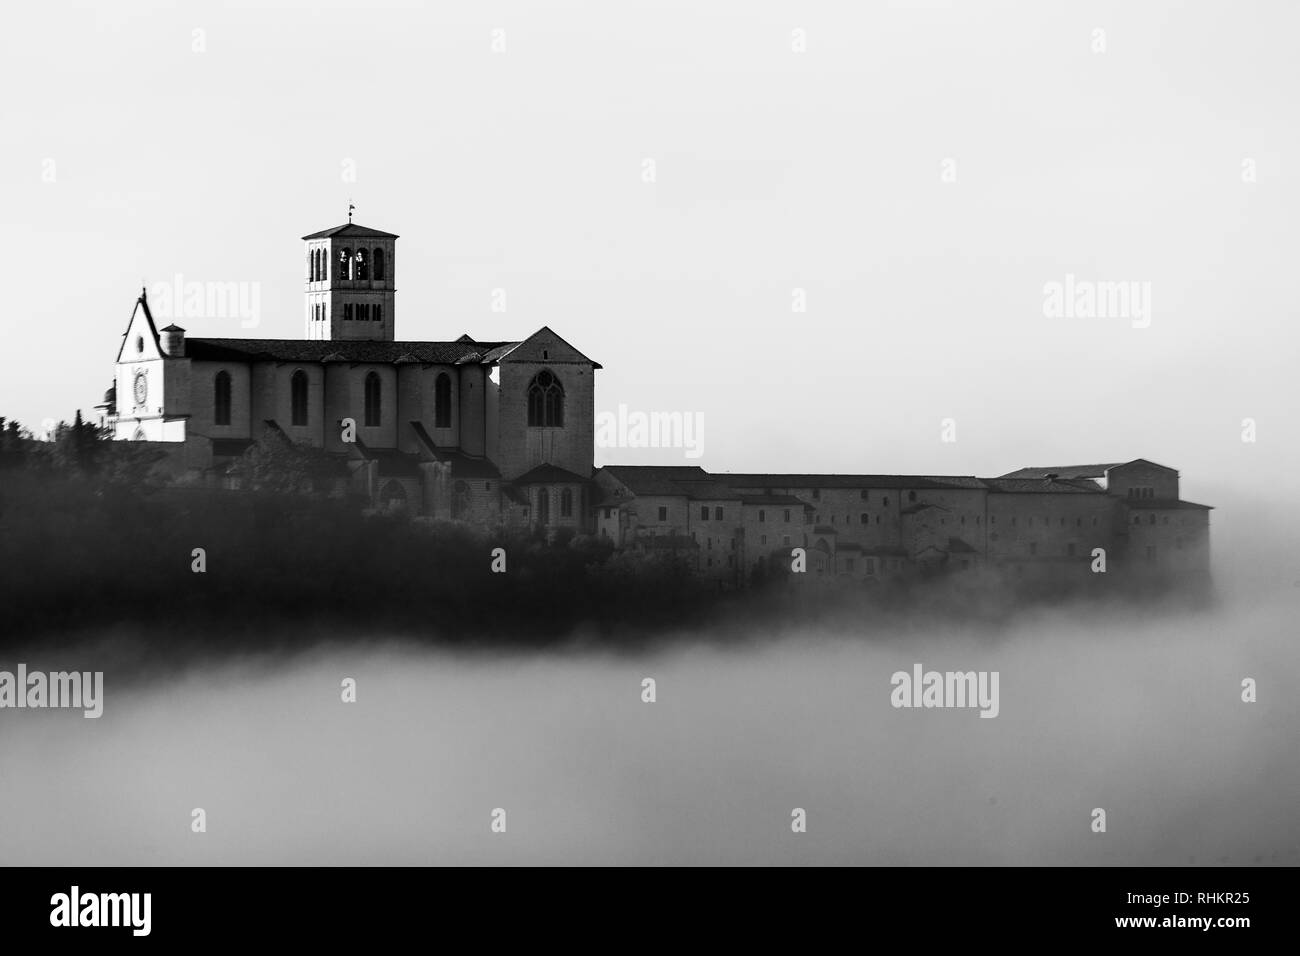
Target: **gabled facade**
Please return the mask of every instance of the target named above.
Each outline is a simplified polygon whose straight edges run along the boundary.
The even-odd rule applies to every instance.
[[[182,458],[193,481],[222,482],[253,443],[269,433],[322,450],[346,463],[353,488],[369,496],[375,507],[477,522],[515,521],[590,531],[594,437],[594,375],[599,366],[547,327],[518,342],[478,341],[467,335],[448,341],[395,340],[395,235],[350,223],[307,236],[306,337],[302,339],[189,338],[179,326],[157,330],[144,292],[137,300],[119,352],[114,386],[102,407],[115,438],[184,445]]]

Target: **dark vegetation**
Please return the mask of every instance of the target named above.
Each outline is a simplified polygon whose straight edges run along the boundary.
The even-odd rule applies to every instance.
[[[58,428],[52,441],[37,441],[15,424],[0,419],[0,579],[5,644],[26,643],[31,637],[99,627],[136,626],[185,641],[188,634],[225,634],[233,645],[262,645],[286,630],[335,636],[401,634],[452,643],[488,638],[508,642],[545,643],[583,628],[637,632],[701,618],[718,600],[679,559],[619,553],[595,537],[563,535],[549,542],[535,532],[485,529],[367,514],[358,499],[312,491],[320,464],[309,451],[270,444],[250,456],[242,474],[245,491],[168,487],[155,471],[160,454],[145,444],[109,441],[78,418]],[[506,573],[491,571],[495,548],[505,548]],[[193,571],[197,548],[204,549],[206,571]]]
[[[328,639],[343,641],[404,637],[443,644],[544,645],[584,635],[612,647],[633,647],[666,634],[709,632],[729,641],[819,619],[869,631],[913,628],[922,618],[951,617],[995,627],[1032,601],[1060,600],[1064,595],[982,583],[976,589],[938,575],[875,588],[832,585],[808,575],[790,575],[785,561],[770,561],[748,591],[722,593],[704,583],[679,557],[616,551],[599,537],[562,535],[550,541],[534,532],[368,514],[359,499],[320,490],[337,485],[336,465],[309,449],[274,440],[259,443],[240,465],[240,492],[169,485],[157,468],[162,453],[147,444],[110,441],[78,414],[73,423],[60,425],[50,441],[37,441],[15,423],[0,420],[0,646],[44,645],[106,630],[143,637],[145,653],[180,657],[251,649],[272,650]],[[1115,575],[1089,575],[1083,586],[1089,601],[1122,595]],[[495,548],[505,548],[507,573],[491,571]],[[196,574],[194,550],[203,549],[207,570]]]

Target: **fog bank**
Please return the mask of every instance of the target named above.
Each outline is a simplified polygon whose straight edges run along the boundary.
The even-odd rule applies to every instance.
[[[1296,686],[1300,673],[1293,635],[1300,588],[1263,601],[1225,602],[1214,610],[1152,615],[1074,607],[1026,614],[1008,629],[973,631],[953,622],[872,635],[846,623],[784,628],[774,639],[732,647],[680,637],[657,652],[615,655],[590,647],[547,653],[459,653],[393,641],[354,650],[338,647],[287,659],[267,656],[116,687],[108,668],[104,717],[92,721],[70,711],[4,711],[0,716],[0,859],[12,864],[495,864],[585,863],[704,864],[1295,864],[1300,862]],[[890,675],[918,663],[935,670],[998,670],[1000,716],[981,720],[975,710],[892,708]],[[1244,677],[1258,680],[1258,703],[1240,701]],[[190,832],[191,809],[207,811],[207,833]],[[791,833],[791,810],[807,810],[807,833]],[[1107,810],[1107,833],[1089,830],[1094,807]],[[341,702],[340,681],[357,680],[357,703]],[[490,832],[491,812],[507,810],[507,833]],[[640,700],[645,677],[656,680],[657,702]]]

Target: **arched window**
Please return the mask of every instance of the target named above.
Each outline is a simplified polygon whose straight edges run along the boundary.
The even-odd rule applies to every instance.
[[[869,524],[870,520],[870,516],[866,513],[861,513],[860,518],[860,523],[863,525]]]
[[[376,281],[385,279],[385,261],[384,250],[381,248],[376,248],[373,252],[373,277]]]
[[[352,276],[352,262],[351,264],[352,250],[349,248],[343,248],[340,252],[339,263],[340,261],[338,276],[340,280],[349,280]]]
[[[328,267],[329,259],[329,249],[324,247],[319,250],[319,268],[318,272],[320,281],[327,281],[329,276],[329,271]]]
[[[383,319],[382,304],[377,304],[375,307],[375,320],[382,323]]]
[[[307,264],[308,270],[307,281],[314,281],[316,278],[316,254],[315,250],[309,250],[308,255],[308,262]]]
[[[450,428],[452,421],[451,394],[451,382],[450,377],[446,372],[438,374],[435,384],[435,428]]]
[[[372,371],[365,377],[364,394],[364,421],[366,426],[377,426],[381,424],[381,383],[379,375]]]
[[[231,425],[231,376],[227,371],[223,370],[217,373],[214,380],[214,425]]]
[[[537,489],[537,502],[536,523],[541,526],[545,526],[549,524],[550,520],[550,494],[548,488],[543,487]]]
[[[560,502],[560,516],[566,518],[571,517],[573,512],[573,496],[571,488],[564,488],[561,493]]]
[[[291,377],[291,421],[293,426],[304,426],[308,424],[308,378],[305,372],[301,370],[296,370]]]
[[[543,370],[534,377],[527,391],[528,411],[528,425],[536,427],[563,427],[564,396],[563,389],[558,379],[548,370]]]
[[[356,253],[356,269],[354,277],[359,280],[367,280],[369,277],[369,257],[366,249],[358,249]]]
[[[137,426],[131,438],[132,441],[142,441],[146,440],[145,432],[141,426]]]

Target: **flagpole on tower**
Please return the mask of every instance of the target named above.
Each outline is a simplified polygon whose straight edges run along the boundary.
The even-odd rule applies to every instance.
[[[348,219],[349,225],[352,221],[352,217],[355,206],[350,199],[348,207]]]

